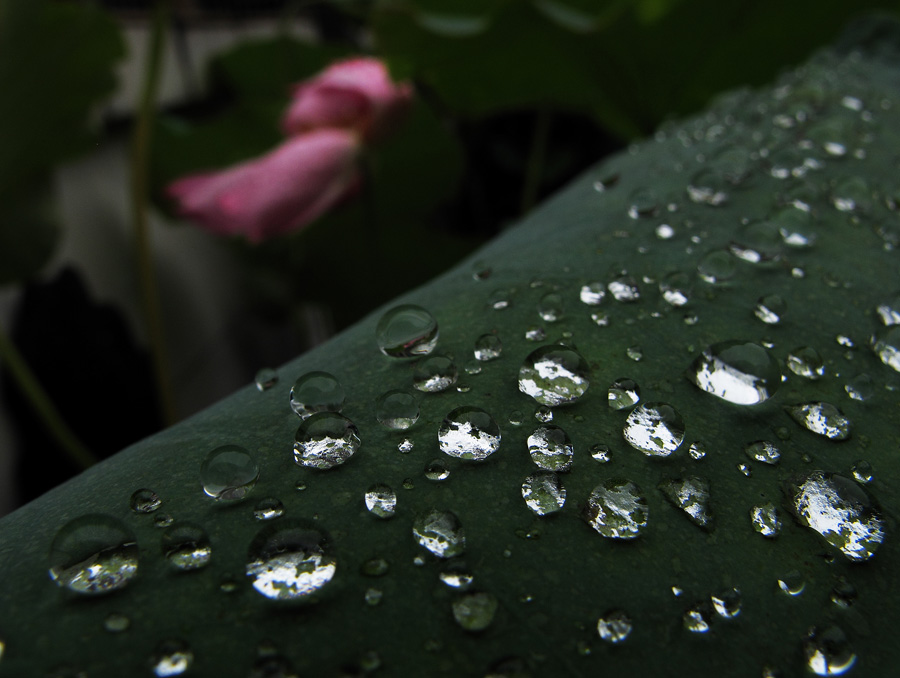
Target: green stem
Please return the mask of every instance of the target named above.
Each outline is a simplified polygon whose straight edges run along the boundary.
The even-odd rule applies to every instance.
[[[155,276],[148,218],[149,200],[149,187],[148,170],[151,135],[169,5],[169,0],[158,0],[155,5],[150,43],[146,59],[142,91],[135,126],[131,159],[132,216],[135,233],[138,272],[143,314],[151,350],[160,408],[165,424],[170,425],[176,421],[173,392],[171,387],[169,361],[165,342],[161,306]]]
[[[99,461],[91,451],[80,441],[64,420],[9,336],[0,327],[0,359],[4,364],[20,389],[46,427],[48,431],[74,463],[83,468],[88,468]]]
[[[532,143],[526,168],[526,173],[523,185],[520,208],[522,214],[527,213],[536,203],[544,163],[551,117],[549,108],[543,107],[537,111],[532,139]]]

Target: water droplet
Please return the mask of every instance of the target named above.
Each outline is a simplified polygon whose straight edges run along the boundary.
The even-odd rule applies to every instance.
[[[511,305],[511,291],[504,289],[498,289],[491,293],[488,303],[495,310],[503,310],[507,308]]]
[[[259,476],[259,466],[253,457],[245,448],[235,445],[225,445],[217,448],[209,452],[201,466],[200,479],[203,490],[208,496],[221,501],[236,501],[244,498],[256,484]]]
[[[840,608],[844,609],[848,609],[852,606],[856,599],[858,594],[854,585],[844,577],[842,575],[832,589],[830,596],[831,601]]]
[[[860,460],[851,466],[851,473],[856,481],[862,484],[869,484],[874,478],[874,471],[872,466],[867,460]]]
[[[861,486],[848,479],[838,475],[821,471],[814,471],[789,483],[785,488],[792,510],[800,523],[816,531],[851,560],[861,561],[870,559],[884,539],[885,534],[883,521],[879,512]]]
[[[271,388],[277,384],[279,378],[277,371],[271,368],[262,368],[255,374],[255,383],[258,390],[262,392]]]
[[[605,298],[606,294],[605,285],[601,282],[592,282],[582,286],[580,290],[579,297],[582,303],[592,306],[600,305]]]
[[[674,307],[681,307],[685,305],[689,302],[692,290],[692,285],[691,280],[687,274],[677,271],[668,274],[661,279],[659,283],[659,289],[665,301],[670,305]]]
[[[345,398],[345,391],[337,379],[328,372],[316,371],[305,374],[297,379],[290,393],[290,404],[293,411],[304,420],[316,412],[338,412],[342,410]]]
[[[683,442],[685,429],[682,417],[672,406],[661,402],[652,402],[639,405],[629,414],[623,429],[623,435],[626,441],[634,448],[650,456],[670,456]]]
[[[360,446],[359,431],[352,421],[340,414],[329,412],[320,412],[309,417],[300,425],[295,436],[294,451],[294,460],[296,464],[312,468],[329,469],[344,463],[351,458]]]
[[[131,622],[129,617],[123,614],[114,612],[109,614],[104,620],[104,629],[111,633],[119,633],[129,630]],[[2,649],[0,649],[0,656],[2,656]]]
[[[670,224],[660,224],[655,230],[656,237],[661,240],[666,240],[671,239],[675,235],[675,231]]]
[[[404,438],[398,445],[398,449],[400,453],[404,454],[408,454],[413,451],[414,447],[414,441],[408,438]]]
[[[842,675],[851,669],[855,664],[857,657],[845,633],[836,626],[830,626],[824,629],[811,628],[803,645],[807,666],[814,673],[819,676],[831,676]]]
[[[602,313],[592,313],[591,316],[592,321],[599,327],[605,327],[609,325],[609,319],[608,314]]]
[[[525,333],[525,339],[529,341],[535,341],[533,342],[543,341],[546,337],[546,333],[543,327],[535,326],[530,326]]]
[[[755,506],[750,511],[750,516],[753,529],[764,537],[773,538],[779,534],[782,526],[777,507],[770,502]]]
[[[521,426],[524,420],[524,416],[522,412],[518,410],[514,410],[509,414],[508,421],[511,425],[516,427]]]
[[[383,597],[383,591],[379,589],[373,587],[366,590],[365,597],[364,597],[366,604],[373,607],[379,605]]]
[[[700,441],[694,441],[690,446],[688,451],[689,455],[693,460],[698,461],[706,457],[706,448],[704,444]]]
[[[875,394],[875,387],[874,380],[867,374],[863,373],[856,376],[847,382],[844,387],[846,392],[851,399],[862,402],[870,400]]]
[[[631,481],[621,478],[614,478],[606,481],[594,489],[584,510],[584,517],[592,528],[605,537],[615,539],[633,539],[639,536],[647,526],[649,511],[646,499],[638,486]]]
[[[851,421],[845,416],[833,405],[823,402],[812,402],[784,407],[786,412],[801,426],[812,432],[832,440],[844,440],[849,438],[851,434]]]
[[[724,250],[715,250],[705,255],[697,265],[697,269],[699,277],[706,282],[712,284],[721,284],[726,282],[733,278],[736,272],[736,266],[734,258],[730,253]]]
[[[425,468],[424,472],[426,479],[437,482],[446,480],[450,475],[450,470],[444,462],[438,458],[430,462]]]
[[[558,322],[564,315],[562,298],[557,293],[549,293],[542,297],[537,307],[538,313],[545,322]]]
[[[383,558],[371,558],[363,563],[360,569],[361,574],[370,577],[380,577],[386,575],[389,571],[390,567],[388,562]]]
[[[131,494],[130,503],[131,510],[136,513],[143,514],[151,513],[155,511],[161,506],[162,502],[160,498],[153,490],[147,489],[140,489]]]
[[[618,644],[626,640],[633,630],[633,624],[631,619],[623,610],[611,610],[602,615],[598,620],[597,625],[597,631],[601,639],[612,644]]]
[[[675,506],[680,509],[697,525],[704,528],[709,528],[712,522],[712,516],[709,509],[710,492],[708,480],[694,476],[689,476],[683,479],[666,479],[660,482],[659,488],[667,499]]]
[[[885,326],[891,326],[900,324],[900,293],[891,299],[879,304],[876,309],[877,315]]]
[[[472,274],[473,280],[480,282],[489,278],[492,274],[492,268],[482,261],[476,261],[472,266]]]
[[[121,521],[112,516],[100,514],[88,514],[72,520],[60,529],[53,540],[49,554],[49,572],[51,579],[60,586],[79,594],[94,595],[109,593],[125,586],[137,574],[139,551],[134,535]]]
[[[622,303],[631,303],[639,301],[641,297],[641,293],[636,280],[632,276],[625,274],[621,274],[614,279],[606,286],[613,298]]]
[[[719,206],[728,201],[728,195],[724,189],[724,181],[721,173],[717,170],[710,167],[702,169],[693,176],[687,187],[687,193],[692,202],[714,206]]]
[[[542,516],[558,511],[564,506],[566,499],[566,491],[557,475],[550,471],[537,471],[526,478],[521,488],[522,496],[528,507],[536,514]]]
[[[394,430],[405,430],[411,427],[419,418],[419,405],[415,396],[402,390],[391,390],[376,398],[376,418],[386,428]]]
[[[528,355],[519,371],[518,381],[519,390],[535,399],[538,403],[552,407],[572,403],[584,395],[590,385],[588,362],[578,353],[565,345],[552,345],[539,348]]]
[[[873,350],[882,362],[896,371],[900,372],[900,325],[893,325],[876,333],[872,338],[871,342]]]
[[[759,299],[754,310],[754,314],[758,319],[767,324],[776,324],[780,323],[787,309],[786,302],[778,295],[773,294],[762,297]]]
[[[781,453],[777,446],[769,441],[762,440],[749,443],[744,450],[746,455],[751,459],[770,465],[774,465],[779,462]]]
[[[455,621],[465,630],[471,632],[476,632],[484,630],[490,625],[494,618],[499,605],[496,597],[489,593],[481,592],[467,593],[454,600],[452,604],[452,609]]]
[[[270,520],[281,517],[284,513],[284,505],[279,499],[272,497],[267,497],[259,500],[254,509],[253,515],[256,520]]]
[[[778,588],[784,593],[792,597],[796,597],[803,593],[806,584],[800,572],[796,570],[792,570],[782,577],[777,580]]]
[[[795,349],[788,354],[786,362],[787,366],[794,374],[807,379],[816,380],[824,376],[825,370],[824,361],[816,350],[809,347],[803,346]]]
[[[631,194],[630,201],[630,205],[627,211],[629,216],[633,219],[638,219],[644,217],[649,217],[653,216],[658,212],[659,204],[659,199],[655,192],[649,189],[638,189]]]
[[[194,661],[194,654],[186,642],[177,639],[165,640],[157,646],[151,658],[150,663],[154,675],[161,678],[163,677],[181,675],[188,671]]]
[[[417,516],[414,522],[412,531],[416,542],[439,558],[450,558],[461,555],[465,550],[465,533],[456,515],[452,512],[433,509]]]
[[[766,264],[780,260],[783,240],[777,224],[771,221],[755,221],[742,226],[729,247],[730,252],[737,258],[752,264]]]
[[[205,530],[198,525],[188,522],[184,522],[171,525],[162,536],[162,553],[170,565],[178,571],[190,571],[200,569],[208,565],[211,559],[212,550],[209,538]]]
[[[728,341],[715,344],[706,349],[692,364],[686,374],[687,379],[704,391],[732,403],[740,405],[756,405],[770,398],[780,386],[782,374],[777,362],[761,345],[740,341]]]
[[[626,349],[626,354],[628,358],[636,362],[642,361],[643,357],[643,352],[641,346],[631,346]]]
[[[706,633],[710,630],[710,626],[707,612],[702,605],[697,605],[686,611],[682,617],[684,628],[690,632],[700,634]]]
[[[638,403],[640,399],[640,389],[637,383],[628,378],[620,378],[613,382],[608,389],[608,403],[610,408],[614,410],[621,410],[629,408]]]
[[[413,377],[413,385],[417,390],[429,393],[433,393],[445,391],[456,383],[458,378],[458,368],[448,356],[434,356],[418,362]]]
[[[383,354],[390,357],[405,358],[430,354],[436,346],[439,334],[438,325],[432,314],[420,306],[409,304],[404,304],[388,310],[380,319],[376,328],[376,338],[378,346]]]
[[[727,619],[732,619],[740,614],[742,603],[742,598],[740,590],[736,588],[732,588],[720,594],[711,596],[711,602],[716,613],[721,617]]]
[[[839,212],[857,212],[866,213],[871,210],[872,202],[872,192],[865,180],[859,176],[852,176],[839,181],[834,188],[831,195],[832,203]]]
[[[476,341],[474,351],[475,358],[479,361],[491,361],[500,357],[502,352],[502,344],[500,338],[494,334],[483,334]]]
[[[608,463],[611,459],[611,454],[608,445],[601,443],[597,443],[591,447],[591,454],[593,459],[600,463]]]
[[[285,519],[263,527],[250,544],[245,572],[251,580],[253,588],[266,598],[284,601],[306,599],[327,585],[334,578],[337,562],[328,552],[325,538],[322,533],[295,520]]]
[[[378,518],[387,519],[393,517],[396,510],[397,500],[397,496],[393,489],[385,484],[376,484],[369,488],[365,495],[365,503],[367,510]]]
[[[500,429],[492,417],[485,411],[476,407],[464,406],[455,409],[449,413],[443,421],[438,432],[438,440],[441,451],[450,456],[469,460],[482,461],[499,449],[501,438]]]
[[[532,459],[537,466],[543,469],[551,471],[567,471],[571,468],[574,448],[569,437],[564,430],[557,426],[549,425],[537,428],[527,439],[527,446]]]

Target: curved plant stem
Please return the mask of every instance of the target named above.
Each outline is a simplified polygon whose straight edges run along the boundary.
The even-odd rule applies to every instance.
[[[169,5],[169,0],[158,0],[155,4],[150,44],[146,60],[143,84],[134,132],[131,162],[132,213],[136,244],[138,272],[144,318],[152,355],[160,408],[165,422],[168,426],[176,421],[174,402],[161,308],[154,270],[148,219],[149,190],[148,183],[148,167],[152,125]]]
[[[542,174],[550,124],[551,116],[549,108],[541,107],[537,112],[530,151],[522,191],[520,208],[522,214],[528,213],[536,202]]]
[[[0,328],[0,360],[6,367],[21,391],[46,427],[48,431],[74,463],[83,468],[87,468],[99,461],[88,448],[82,443],[68,426],[10,338],[2,328]]]

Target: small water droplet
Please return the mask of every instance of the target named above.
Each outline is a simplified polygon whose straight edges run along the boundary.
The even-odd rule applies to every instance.
[[[875,384],[873,378],[867,374],[863,373],[854,377],[845,384],[845,391],[851,399],[863,402],[870,400],[875,394]]]
[[[150,660],[150,665],[154,675],[161,678],[169,676],[181,675],[188,671],[194,660],[193,652],[186,642],[176,639],[171,639],[162,642],[157,646]]]
[[[365,495],[365,503],[367,510],[378,518],[387,519],[393,517],[395,514],[397,502],[397,495],[391,487],[385,484],[376,484],[369,488]]]
[[[845,633],[838,626],[830,626],[823,629],[811,628],[803,645],[804,654],[808,668],[818,676],[831,676],[842,675],[851,669],[856,662],[857,657]]]
[[[787,309],[786,303],[781,296],[773,294],[762,297],[759,299],[754,310],[754,314],[758,319],[767,324],[776,324],[780,323]]]
[[[417,516],[414,522],[412,530],[415,541],[434,555],[440,558],[450,558],[461,555],[465,550],[466,539],[463,528],[455,514],[451,512],[432,509]]]
[[[691,633],[702,634],[709,632],[710,628],[708,617],[708,613],[704,605],[696,605],[684,613],[682,618],[684,628]]]
[[[329,412],[320,412],[309,417],[300,425],[295,436],[294,449],[294,460],[298,465],[320,469],[329,469],[344,463],[352,457],[360,446],[359,431],[352,421],[340,414]]]
[[[426,478],[431,481],[440,482],[446,480],[450,475],[450,470],[444,462],[438,458],[430,462],[425,468],[424,473]]]
[[[557,426],[551,425],[538,427],[528,438],[527,443],[528,449],[532,459],[537,466],[545,470],[561,472],[571,469],[574,448],[569,437],[564,430]]]
[[[588,363],[579,353],[568,347],[560,344],[541,347],[529,354],[519,371],[518,380],[519,390],[535,399],[538,403],[552,407],[572,403],[584,395],[590,384]]]
[[[244,498],[256,484],[259,476],[259,467],[255,459],[245,448],[235,445],[225,445],[210,451],[201,466],[200,479],[203,490],[208,496],[220,501],[236,501]]]
[[[839,576],[837,583],[833,587],[830,596],[831,601],[840,608],[845,609],[849,609],[854,603],[858,594],[855,586],[843,576]]]
[[[160,498],[153,490],[147,489],[140,489],[131,494],[130,503],[131,510],[136,513],[143,514],[151,513],[157,510],[161,506],[162,502]]]
[[[458,369],[452,360],[446,356],[433,356],[417,363],[413,376],[413,385],[417,390],[429,393],[443,392],[458,382]]]
[[[623,435],[626,441],[634,448],[650,456],[666,457],[676,451],[683,441],[685,429],[683,420],[680,414],[669,404],[660,402],[652,402],[639,405],[629,414],[623,429]]]
[[[451,562],[440,572],[439,577],[440,581],[450,588],[462,591],[469,589],[474,581],[474,576],[466,566],[460,563],[455,562]]]
[[[675,231],[670,224],[660,224],[655,230],[656,237],[661,240],[669,240],[675,235]]]
[[[729,402],[740,405],[756,405],[772,397],[781,383],[781,372],[777,362],[762,346],[750,342],[736,341],[727,341],[711,345],[694,361],[685,376],[700,389]]]
[[[745,453],[750,459],[770,465],[774,465],[779,462],[781,454],[777,446],[769,441],[761,440],[747,444],[744,449]]]
[[[604,301],[606,294],[605,285],[601,282],[592,282],[582,286],[580,290],[579,297],[582,303],[592,306],[600,305]]]
[[[373,607],[379,605],[383,597],[383,591],[379,589],[373,587],[366,590],[365,597],[364,597],[366,604]]]
[[[415,396],[402,390],[389,390],[376,399],[376,418],[386,428],[394,430],[405,430],[411,427],[419,418],[419,405]]]
[[[748,478],[752,476],[752,468],[749,464],[745,463],[737,463],[737,469],[743,476]]]
[[[539,316],[546,322],[558,322],[564,316],[562,298],[557,293],[549,293],[541,298],[537,308]]]
[[[591,454],[593,459],[600,463],[608,463],[611,459],[611,453],[608,445],[601,443],[597,443],[591,447]]]
[[[284,513],[284,505],[279,499],[272,497],[267,497],[259,500],[254,509],[253,515],[256,520],[270,520],[281,517]]]
[[[618,644],[625,641],[629,636],[633,629],[633,624],[631,619],[623,610],[611,610],[602,615],[598,620],[597,625],[597,631],[601,639],[612,644]]]
[[[869,484],[874,478],[874,471],[872,466],[867,460],[859,460],[851,466],[851,473],[856,481],[862,484]]]
[[[404,454],[408,454],[413,451],[414,447],[414,441],[408,438],[404,438],[398,445],[398,449],[400,453]]]
[[[776,581],[780,590],[787,595],[793,597],[799,596],[805,589],[805,582],[800,572],[796,570],[792,570]]]
[[[720,171],[711,167],[707,167],[696,173],[691,179],[687,187],[687,195],[695,203],[704,204],[715,207],[724,204],[728,199],[728,195],[725,189],[725,183]]]
[[[608,314],[602,313],[592,313],[591,316],[592,321],[599,327],[605,327],[609,325],[609,318]]]
[[[557,475],[551,471],[537,471],[526,478],[521,487],[522,496],[529,509],[539,516],[551,514],[563,508],[566,500],[566,491]]]
[[[697,271],[700,278],[706,282],[712,284],[722,284],[732,279],[736,272],[736,266],[734,258],[728,251],[722,250],[715,250],[705,255],[700,261],[697,266]]]
[[[452,608],[454,618],[461,628],[470,632],[477,632],[486,629],[492,622],[496,614],[499,604],[497,599],[494,595],[484,592],[476,592],[474,593],[466,593],[453,601]]]
[[[315,371],[303,375],[297,379],[290,393],[290,404],[293,411],[304,420],[316,412],[338,412],[342,410],[345,398],[345,392],[339,381],[330,373],[319,371]]]
[[[255,374],[255,384],[258,390],[261,392],[268,390],[277,384],[279,379],[277,371],[271,368],[262,368]]]
[[[881,321],[886,326],[891,326],[900,324],[900,293],[891,299],[885,301],[877,306],[876,313]]]
[[[106,594],[126,586],[138,571],[139,549],[133,534],[123,522],[112,516],[100,514],[87,514],[65,524],[57,533],[51,545],[49,555],[49,577],[60,586],[78,594],[91,595]]]
[[[705,445],[700,441],[694,441],[690,446],[688,451],[689,455],[693,460],[698,461],[704,458],[707,454]]]
[[[521,426],[524,420],[524,416],[522,412],[518,410],[513,410],[509,415],[508,420],[511,425],[516,427]]]
[[[644,217],[652,217],[658,212],[659,206],[659,199],[655,192],[649,189],[638,189],[631,194],[630,203],[627,212],[632,219],[638,219]]]
[[[254,590],[269,599],[282,601],[306,599],[327,585],[334,578],[337,562],[328,552],[325,538],[322,533],[295,520],[285,519],[263,527],[250,544],[246,566],[246,574],[251,580]]]
[[[750,518],[753,529],[764,537],[771,538],[775,537],[780,533],[782,525],[777,508],[773,503],[770,502],[755,506],[750,511]]]
[[[537,342],[545,340],[546,337],[546,333],[543,327],[537,326],[531,326],[526,329],[525,335],[525,339],[529,341]]]
[[[830,439],[839,441],[848,439],[851,434],[851,421],[845,416],[833,405],[823,402],[813,402],[787,406],[784,410],[801,426],[812,432]]]
[[[820,379],[824,375],[825,371],[824,361],[816,350],[810,347],[803,346],[795,349],[788,354],[786,362],[788,368],[795,374],[801,377],[812,380]]]
[[[633,303],[639,301],[641,297],[641,293],[636,280],[631,276],[627,274],[621,274],[608,283],[607,287],[613,298],[622,303]]]
[[[476,341],[474,351],[475,358],[479,361],[491,361],[500,357],[502,352],[502,344],[500,339],[496,334],[482,334]]]
[[[436,346],[439,334],[437,322],[432,314],[421,306],[405,304],[389,309],[380,319],[376,328],[376,338],[379,349],[387,357],[406,358],[430,354]]]
[[[709,482],[705,479],[695,476],[689,476],[682,479],[666,479],[660,482],[659,488],[667,499],[676,507],[682,510],[694,524],[704,528],[709,528],[712,522],[712,515],[709,508],[710,493]]]
[[[129,617],[120,613],[112,612],[104,620],[104,629],[111,633],[119,633],[129,630],[131,622]],[[0,656],[2,656],[2,651],[0,651]]]
[[[438,432],[438,440],[441,451],[450,456],[469,460],[482,461],[499,449],[501,438],[500,429],[492,417],[484,410],[476,407],[464,406],[455,409],[449,413],[443,421]]]
[[[640,399],[640,389],[637,383],[628,378],[620,378],[613,382],[608,389],[608,403],[610,408],[614,410],[621,410],[629,408],[638,403]]]
[[[742,598],[740,590],[736,588],[731,588],[718,595],[711,595],[711,602],[716,613],[721,617],[727,619],[731,619],[739,615],[742,607]]]
[[[677,271],[668,274],[661,279],[659,283],[659,289],[665,301],[670,305],[677,308],[685,305],[689,302],[692,291],[692,285],[691,280],[688,275],[682,272]]]
[[[900,325],[892,325],[874,334],[871,341],[872,348],[875,353],[883,363],[896,371],[900,372]]]
[[[639,536],[647,526],[649,511],[646,499],[638,486],[631,481],[623,478],[613,478],[596,487],[591,494],[584,511],[584,516],[590,526],[604,537],[615,539],[633,539]]]
[[[170,566],[179,571],[190,571],[200,569],[208,565],[211,560],[212,550],[209,538],[205,530],[198,525],[188,522],[180,522],[167,528],[161,540],[162,552]]]
[[[384,558],[376,557],[377,558],[372,558],[364,562],[360,569],[361,573],[365,576],[372,577],[380,577],[386,575],[389,571],[390,567],[388,562]]]

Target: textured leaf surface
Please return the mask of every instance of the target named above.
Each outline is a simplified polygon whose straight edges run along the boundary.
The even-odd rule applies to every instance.
[[[772,89],[728,96],[707,112],[599,166],[455,270],[397,300],[430,308],[442,329],[437,351],[451,353],[460,368],[459,389],[421,397],[421,417],[407,433],[386,430],[374,419],[374,399],[391,388],[410,388],[415,364],[381,356],[373,338],[380,312],[279,370],[280,382],[263,393],[250,386],[190,420],[138,444],[0,521],[2,673],[32,676],[65,663],[96,677],[146,673],[154,648],[169,637],[186,641],[193,651],[192,675],[249,675],[260,653],[275,651],[290,660],[299,675],[356,675],[380,662],[380,675],[761,675],[765,666],[796,676],[806,671],[802,644],[810,627],[840,626],[857,656],[854,675],[883,675],[900,660],[893,632],[899,620],[894,573],[897,569],[897,375],[868,348],[868,337],[881,326],[874,308],[896,296],[898,228],[893,198],[900,115],[898,62],[889,50],[880,58],[825,54]],[[538,344],[524,339],[533,324],[546,328],[546,343],[573,342],[591,365],[591,387],[578,403],[555,409],[553,423],[566,429],[575,446],[574,467],[561,477],[569,496],[564,510],[543,519],[529,513],[519,486],[536,469],[526,449],[537,403],[517,390],[518,367]],[[254,591],[244,574],[248,546],[261,527],[252,510],[262,497],[278,497],[290,518],[305,520],[328,533],[338,573],[316,602],[294,607],[274,604]],[[812,531],[790,520],[781,487],[793,475],[818,469],[844,475],[861,458],[871,463],[876,479],[865,487],[885,516],[886,539],[869,562],[852,563]],[[118,516],[135,532],[142,554],[137,578],[117,594],[78,600],[47,580],[47,551],[56,531],[69,520],[94,511]],[[825,377],[811,382],[789,371],[774,398],[758,406],[737,406],[699,391],[683,374],[705,345],[733,339],[763,343],[781,364],[797,346],[813,346],[825,360]],[[343,413],[359,427],[362,447],[345,465],[316,472],[294,465],[291,447],[299,421],[288,407],[288,388],[298,376],[317,369],[334,373],[347,392]],[[495,595],[500,605],[492,625],[477,634],[461,630],[450,611],[456,594],[437,579],[444,566],[412,541],[413,517],[434,508],[454,511],[467,532],[464,562],[474,575],[474,589]],[[643,402],[663,401],[677,408],[686,423],[685,442],[672,457],[653,459],[630,447],[621,436],[627,412],[608,408],[606,387],[623,376],[639,383]],[[773,217],[801,198],[810,206],[812,246],[804,249],[768,242],[771,261],[760,266],[727,254],[734,276],[712,285],[698,278],[698,263],[711,251],[746,248],[746,222]],[[502,430],[501,448],[481,464],[445,458],[452,475],[440,484],[424,478],[424,465],[440,456],[436,432],[445,414],[463,404],[490,411]],[[640,485],[650,507],[647,531],[631,543],[603,539],[579,515],[595,486],[617,476]],[[240,444],[258,456],[262,476],[249,498],[234,505],[220,506],[200,492],[199,467],[208,451],[225,444]],[[212,540],[212,563],[196,573],[174,574],[163,560],[155,518],[160,512],[204,526]],[[694,524],[656,488],[662,480],[695,475],[709,482],[713,523],[707,531]],[[852,438],[838,443],[800,428],[782,406],[822,400],[838,406],[852,422]],[[641,300],[588,307],[578,299],[582,284],[613,281],[623,268],[636,279]],[[722,187],[728,199],[717,207],[693,202],[685,190],[705,168],[732,175],[739,159],[747,162],[747,177]],[[635,630],[621,646],[611,647],[597,637],[597,617],[615,607],[629,613]],[[396,517],[381,521],[366,512],[363,495],[373,483],[389,483],[399,495]],[[750,527],[749,508],[764,501],[779,505],[785,525],[779,537],[765,540]],[[466,374],[476,337],[494,330],[504,343],[502,357]],[[685,272],[692,288],[688,304],[677,309],[664,301],[657,284],[673,271]],[[731,620],[709,612],[710,597],[734,587],[742,592],[742,611]],[[759,297],[775,293],[787,304],[781,323],[765,325],[753,313]],[[777,443],[782,457],[776,467],[749,461],[743,447],[762,438]],[[157,514],[137,515],[127,509],[132,491],[152,487],[164,501]],[[548,291],[560,295],[565,314],[552,324],[539,317],[537,307]],[[682,615],[700,602],[712,627],[705,635],[686,631]],[[819,123],[835,123],[847,152],[841,157],[825,151]],[[867,401],[849,399],[844,385],[864,372],[875,386]],[[374,556],[388,560],[391,570],[379,579],[361,575],[360,566]],[[776,583],[794,570],[806,586],[801,596],[786,596]],[[857,594],[847,609],[832,603],[832,589],[847,581]],[[113,611],[131,618],[129,630],[110,634],[103,622]],[[611,462],[600,465],[588,452],[596,442],[610,446]],[[708,449],[704,460],[692,460],[686,448],[699,439]],[[490,668],[509,657],[519,658],[518,672]],[[384,594],[378,606],[364,601],[370,587]],[[396,450],[404,436],[416,444],[408,455]],[[490,306],[500,296],[512,302],[502,311]],[[872,50],[896,40],[895,27]],[[607,315],[608,325],[598,327],[591,313]],[[629,217],[636,205],[647,213],[653,216]]]

